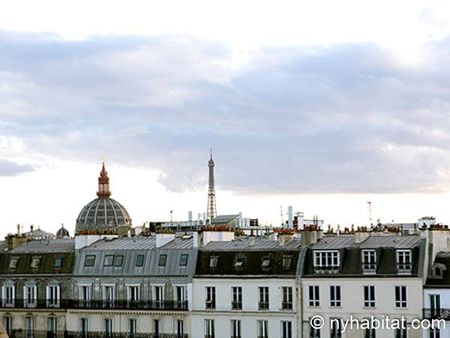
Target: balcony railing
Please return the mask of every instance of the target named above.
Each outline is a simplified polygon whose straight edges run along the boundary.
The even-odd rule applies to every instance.
[[[13,303],[6,303],[4,300],[0,299],[0,308],[25,308],[48,309],[105,309],[103,310],[112,309],[147,310],[163,310],[186,311],[188,310],[188,301],[169,301],[141,300],[137,301],[121,300],[108,301],[102,300],[92,300],[88,301],[80,300],[60,300],[56,303],[45,300],[38,300],[31,304],[26,301],[28,300],[20,299],[15,299]]]
[[[450,309],[448,308],[443,308],[435,309],[425,308],[427,309],[423,309],[423,317],[426,319],[439,319],[450,320]]]
[[[61,330],[56,332],[46,331],[42,331],[34,330],[32,331],[22,330],[14,330],[9,334],[9,338],[189,338],[188,334],[166,333],[140,333],[118,332],[113,332],[112,334],[108,334],[104,332],[95,332],[91,331],[87,332],[75,331],[65,331]]]

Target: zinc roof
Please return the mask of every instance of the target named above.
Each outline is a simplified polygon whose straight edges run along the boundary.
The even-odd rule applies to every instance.
[[[235,250],[238,251],[247,250],[251,251],[264,250],[294,250],[300,248],[301,244],[300,240],[291,240],[283,244],[276,240],[267,239],[261,238],[246,238],[242,239],[236,239],[232,241],[217,241],[209,242],[206,246],[202,247],[202,250],[207,251],[231,251]]]
[[[13,253],[50,253],[55,252],[59,253],[66,252],[71,252],[75,250],[75,239],[45,239],[41,240],[33,240],[25,243],[19,246],[12,250],[7,251]]]

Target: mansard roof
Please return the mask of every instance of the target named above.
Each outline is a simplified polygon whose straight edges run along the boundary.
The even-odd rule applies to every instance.
[[[439,252],[436,256],[435,260],[433,264],[430,268],[430,272],[427,277],[425,288],[450,288],[450,252]],[[433,276],[431,272],[433,268],[438,265],[441,270],[442,276]]]
[[[76,262],[74,272],[74,277],[87,277],[96,276],[100,277],[123,276],[148,276],[165,278],[170,277],[191,278],[195,270],[195,265],[197,257],[197,250],[193,244],[193,238],[176,238],[160,247],[156,248],[156,241],[154,236],[138,236],[134,237],[126,237],[114,239],[104,239],[96,242],[87,247],[80,249],[77,253]],[[112,259],[111,256],[117,257],[122,255],[120,267],[113,264],[106,263],[107,259]],[[86,260],[88,256],[95,261],[90,266],[86,266]],[[138,266],[137,261],[142,260],[142,266]],[[161,265],[163,259],[165,264]],[[166,258],[161,258],[164,254]],[[187,262],[183,263],[186,258]]]
[[[264,276],[264,278],[295,278],[298,259],[300,251],[300,241],[292,240],[284,244],[276,240],[247,238],[242,240],[236,240],[225,242],[211,242],[207,245],[199,249],[196,271],[195,277],[221,278],[225,277],[232,278],[240,278],[260,276]],[[286,260],[290,260],[290,264],[287,266],[282,265]],[[212,260],[217,262],[211,265]]]
[[[417,235],[372,235],[361,242],[355,244],[355,239],[353,235],[343,235],[345,236],[325,237],[317,243],[310,246],[304,250],[304,262],[301,267],[300,272],[300,276],[304,278],[313,277],[325,278],[348,277],[362,277],[366,278],[383,277],[419,277],[423,275],[423,271],[425,252],[425,244],[426,240]],[[314,265],[314,251],[339,251],[339,266],[337,270],[329,269],[333,272],[316,271]],[[412,265],[411,274],[399,274],[397,271],[397,250],[411,250],[411,255]],[[363,273],[362,260],[362,250],[368,250],[371,249],[376,251],[376,271],[372,274]]]

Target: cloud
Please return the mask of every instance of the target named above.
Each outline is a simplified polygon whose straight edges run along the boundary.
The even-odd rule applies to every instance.
[[[0,176],[13,176],[28,172],[34,171],[35,170],[33,166],[26,164],[23,165],[15,163],[5,159],[0,159]]]
[[[450,127],[450,63],[446,57],[450,48],[450,40],[443,40],[426,46],[427,59],[421,64],[405,66],[388,51],[368,42],[312,48],[266,48],[250,53],[242,63],[226,44],[179,36],[140,37],[120,36],[99,36],[81,41],[65,41],[53,35],[3,33],[0,37],[0,84],[0,132],[11,137],[20,135],[28,152],[85,161],[99,161],[104,158],[124,164],[149,166],[161,171],[160,181],[169,189],[175,191],[203,189],[206,182],[208,151],[213,146],[216,160],[217,184],[223,189],[252,193],[394,192],[447,191],[450,186],[450,143],[448,131]]]

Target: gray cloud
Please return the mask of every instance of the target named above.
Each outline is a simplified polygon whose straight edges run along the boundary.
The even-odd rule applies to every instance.
[[[204,188],[208,150],[214,147],[217,161],[217,180],[221,188],[250,193],[389,192],[433,191],[449,190],[450,184],[450,94],[450,62],[447,57],[450,47],[450,40],[427,46],[428,62],[414,66],[402,65],[388,52],[375,45],[362,43],[319,48],[266,48],[250,56],[248,63],[236,67],[232,51],[224,44],[185,37],[168,36],[144,38],[121,36],[98,37],[76,42],[64,41],[55,36],[2,33],[0,39],[0,130],[2,134],[21,136],[30,151],[65,158],[75,158],[85,161],[97,161],[105,157],[114,162],[145,165],[163,171],[160,181],[172,190],[179,191]]]
[[[4,159],[0,159],[0,176],[13,176],[28,172],[34,171],[35,170],[33,166],[29,165],[21,165],[11,161]]]

